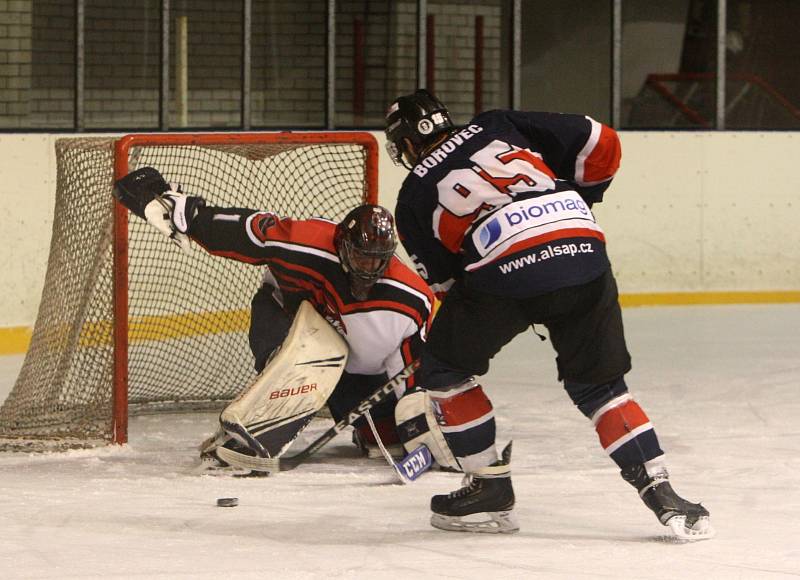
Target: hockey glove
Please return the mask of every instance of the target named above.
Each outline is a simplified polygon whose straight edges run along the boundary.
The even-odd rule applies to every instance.
[[[132,172],[115,182],[113,192],[114,196],[133,213],[139,217],[146,220],[145,209],[150,202],[154,200],[156,196],[170,190],[170,186],[156,169],[149,167],[145,167]]]
[[[183,251],[188,251],[190,246],[190,240],[187,234],[192,221],[197,214],[199,209],[205,206],[204,198],[184,195],[176,185],[176,190],[171,189],[158,196],[146,206],[144,211],[146,220],[180,247]]]
[[[197,214],[199,209],[206,205],[203,198],[182,194],[179,186],[168,184],[154,168],[145,167],[132,173],[117,181],[114,188],[114,196],[135,214],[144,219],[184,250],[188,251],[190,243],[187,233],[193,219]]]

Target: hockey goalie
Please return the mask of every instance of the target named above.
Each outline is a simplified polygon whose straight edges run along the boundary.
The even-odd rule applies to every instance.
[[[353,208],[340,223],[321,218],[295,220],[257,209],[212,207],[203,198],[186,194],[166,181],[157,170],[145,166],[116,181],[113,194],[127,208],[186,250],[193,240],[210,254],[264,267],[263,283],[252,298],[249,341],[258,375],[220,415],[220,431],[203,444],[202,456],[214,459],[221,447],[252,456],[279,457],[325,404],[336,422],[344,417],[366,397],[417,359],[431,322],[434,298],[424,281],[394,255],[397,242],[392,215],[382,207],[368,204]],[[376,455],[378,441],[399,455],[403,451],[395,426],[394,409],[398,398],[414,383],[411,375],[386,400],[370,409],[370,415],[354,422],[354,442],[367,454]]]

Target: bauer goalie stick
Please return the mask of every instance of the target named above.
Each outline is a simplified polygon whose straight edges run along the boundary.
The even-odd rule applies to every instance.
[[[218,447],[215,452],[218,458],[232,466],[255,471],[269,473],[294,469],[338,435],[343,430],[352,424],[376,405],[384,400],[405,380],[413,374],[419,365],[419,361],[415,360],[382,386],[361,402],[341,419],[300,452],[290,457],[262,457],[247,455],[225,447]]]

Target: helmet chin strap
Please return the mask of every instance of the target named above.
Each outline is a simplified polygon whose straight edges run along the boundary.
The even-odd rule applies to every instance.
[[[372,288],[377,280],[377,277],[373,280],[362,277],[358,275],[350,268],[347,260],[340,255],[340,262],[345,273],[346,273],[351,294],[358,300],[366,300]]]
[[[422,157],[428,154],[443,143],[446,140],[457,130],[453,129],[444,132],[439,135],[436,139],[421,152],[418,158]]]
[[[400,162],[407,170],[411,171],[418,160],[419,160],[420,156],[415,150],[412,143],[408,138],[404,138],[405,145],[404,150],[400,155]],[[406,159],[412,157],[413,155],[414,159]]]
[[[401,160],[402,164],[407,170],[411,171],[416,164],[423,158],[444,142],[448,138],[452,135],[454,131],[447,131],[443,133],[433,142],[417,153],[414,149],[410,141],[406,140],[407,150],[414,152],[416,158],[412,161],[406,161],[406,156],[401,154]]]
[[[347,276],[351,293],[357,300],[366,300],[369,293],[377,280],[379,276],[377,276],[373,279],[364,277],[359,275],[350,267],[349,260],[339,252],[341,266]]]
[[[357,276],[350,272],[349,274],[350,290],[352,295],[359,300],[366,300],[370,292],[376,281],[377,280],[370,280]]]

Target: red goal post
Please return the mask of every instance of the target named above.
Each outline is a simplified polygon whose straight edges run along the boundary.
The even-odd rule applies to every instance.
[[[378,141],[368,132],[255,132],[251,133],[196,133],[134,134],[118,138],[60,138],[56,145],[57,167],[56,217],[45,284],[31,343],[20,376],[0,412],[0,449],[47,449],[127,442],[129,414],[219,408],[234,396],[254,374],[247,339],[250,299],[260,284],[264,269],[209,255],[197,247],[187,255],[111,198],[112,181],[139,167],[154,166],[169,182],[181,184],[185,193],[203,196],[210,205],[263,209],[298,219],[319,216],[337,220],[358,203],[378,203]]]
[[[131,150],[136,147],[203,146],[279,146],[283,144],[294,147],[298,145],[312,146],[340,144],[362,146],[365,152],[364,181],[364,202],[377,203],[378,181],[378,143],[371,134],[359,132],[343,133],[304,133],[282,132],[278,133],[243,133],[235,134],[213,133],[187,134],[153,134],[129,135],[118,140],[115,145],[115,178],[119,179],[130,171],[129,159]],[[128,222],[127,208],[116,202],[114,225],[114,259],[115,265],[114,288],[114,316],[115,320],[114,341],[115,354],[113,400],[113,443],[127,443],[128,417]]]

